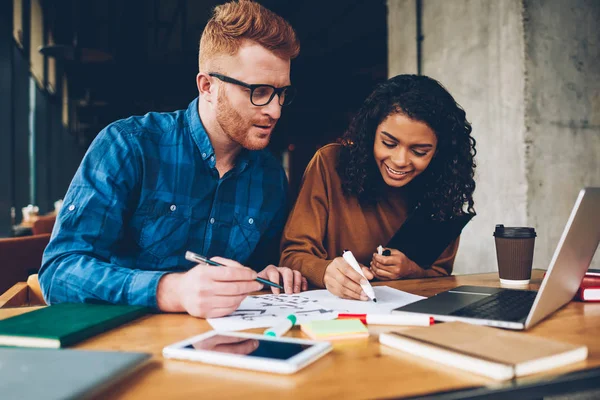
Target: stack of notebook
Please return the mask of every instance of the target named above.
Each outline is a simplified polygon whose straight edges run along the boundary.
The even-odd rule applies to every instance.
[[[135,371],[150,359],[151,355],[146,353],[72,350],[60,348],[68,346],[126,323],[147,313],[147,308],[135,306],[72,304],[57,304],[9,318],[0,321],[0,398],[25,400],[32,399],[70,399],[95,396],[110,385]],[[2,348],[1,345],[25,347]]]

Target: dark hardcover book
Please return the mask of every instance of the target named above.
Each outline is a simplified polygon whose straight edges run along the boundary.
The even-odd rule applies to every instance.
[[[138,306],[116,305],[76,304],[65,303],[50,306],[34,311],[9,318],[0,321],[0,345],[11,346],[57,348],[69,346],[90,337],[104,332],[135,319],[149,312],[149,308]]]
[[[55,400],[99,398],[109,398],[100,394],[117,382],[136,372],[149,362],[151,354],[144,353],[124,352],[90,351],[67,349],[11,348],[0,348],[0,398],[7,400],[13,399],[26,400]]]

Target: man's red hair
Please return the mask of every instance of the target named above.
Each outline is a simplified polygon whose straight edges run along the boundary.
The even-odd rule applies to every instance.
[[[284,19],[256,2],[248,0],[232,1],[216,7],[201,36],[199,54],[199,67],[202,72],[209,60],[221,54],[233,55],[237,52],[244,40],[251,40],[273,52],[279,57],[293,59],[298,55],[300,48],[299,42],[291,25]]]

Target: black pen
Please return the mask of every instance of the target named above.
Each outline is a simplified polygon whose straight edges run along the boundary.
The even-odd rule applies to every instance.
[[[197,254],[190,251],[186,251],[185,256],[186,260],[194,262],[202,263],[213,266],[225,266],[225,265],[209,259],[203,256]],[[259,277],[258,276],[255,280],[263,284],[281,289],[282,290],[284,289],[281,285]]]

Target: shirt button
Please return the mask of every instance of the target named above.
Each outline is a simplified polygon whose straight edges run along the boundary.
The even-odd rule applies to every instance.
[[[69,211],[72,211],[76,208],[75,207],[74,205],[70,205],[68,208]]]
[[[205,158],[206,157],[206,153],[202,153],[202,157]]]
[[[210,218],[210,222],[209,220],[210,224],[214,224],[215,220],[214,218]]]
[[[171,205],[170,208],[171,211],[173,212],[177,209],[176,205]]]
[[[253,218],[249,218],[248,221],[249,224],[253,224],[254,222]]]
[[[212,161],[214,161],[214,156],[211,156],[210,159]]]

